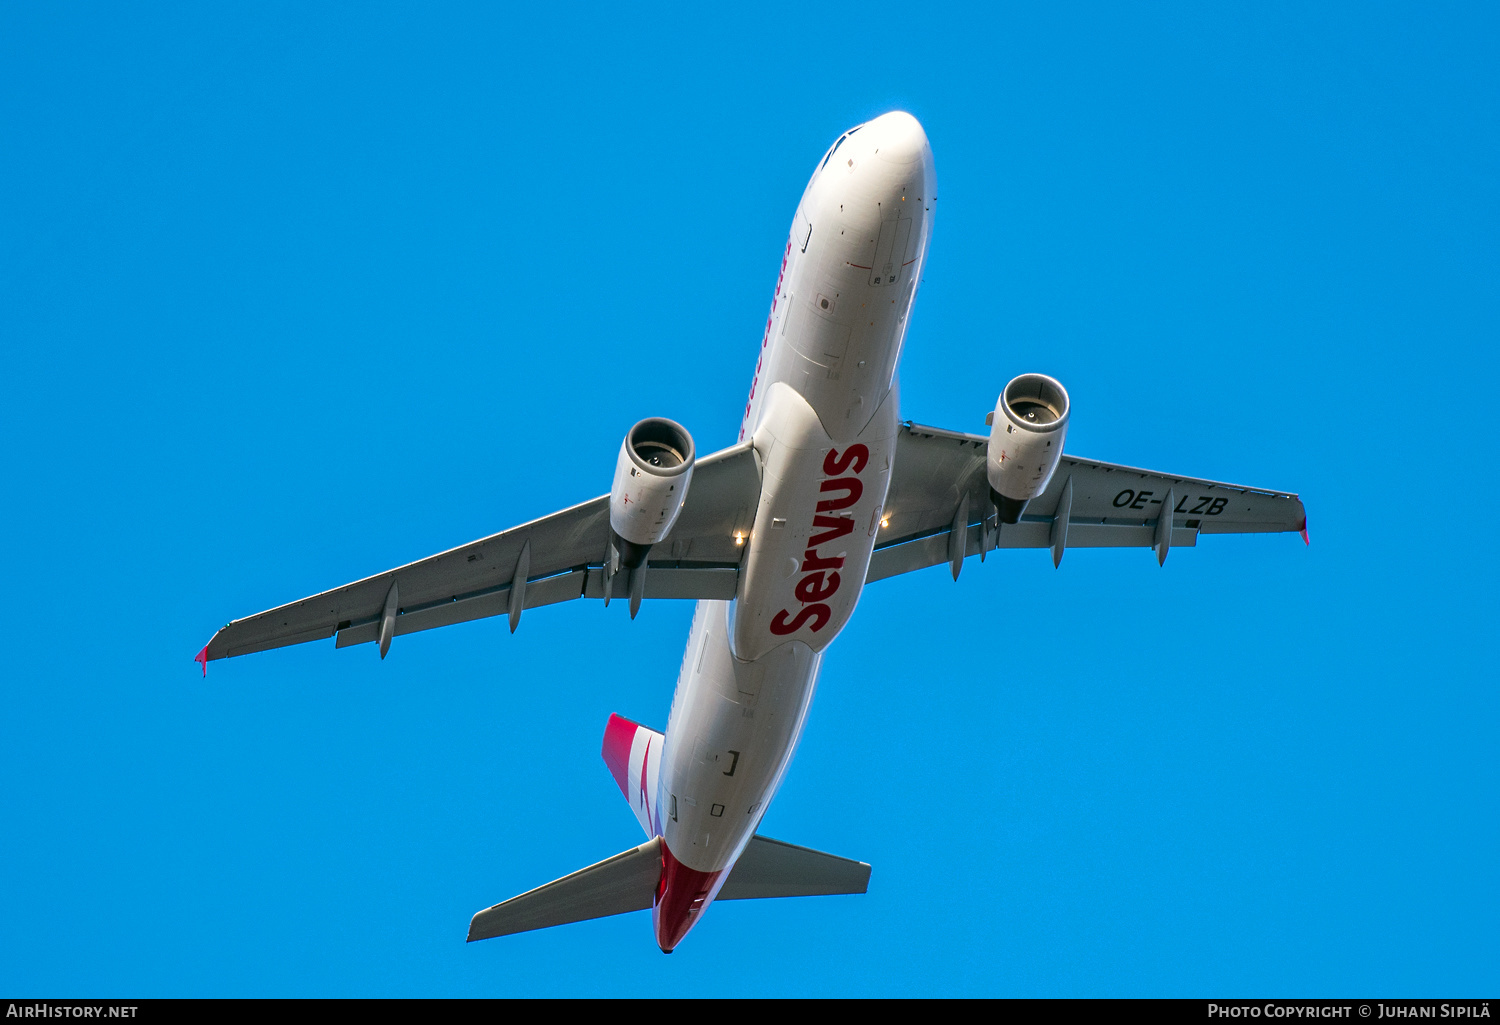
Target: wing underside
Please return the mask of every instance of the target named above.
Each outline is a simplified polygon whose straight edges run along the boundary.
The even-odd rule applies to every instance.
[[[881,533],[866,582],[940,564],[958,565],[967,557],[1001,548],[1051,548],[1057,562],[1066,548],[1137,547],[1157,549],[1162,559],[1171,547],[1193,547],[1202,533],[1306,532],[1306,514],[1297,495],[1169,474],[1064,455],[1046,491],[1028,504],[1019,523],[1001,526],[996,520],[985,473],[988,437],[909,423],[902,424]],[[1170,510],[1166,531],[1162,523],[1164,506]]]
[[[379,641],[383,650],[395,636],[497,615],[510,615],[513,626],[523,610],[581,598],[629,598],[634,584],[640,598],[731,599],[737,592],[743,540],[751,532],[760,492],[760,465],[748,442],[710,455],[697,463],[692,491],[672,533],[652,550],[647,566],[634,578],[607,564],[611,542],[606,495],[452,550],[229,624],[219,631],[197,657],[203,662],[336,636],[336,647]],[[866,582],[946,563],[957,573],[966,558],[1002,548],[1051,548],[1056,563],[1066,548],[1153,547],[1163,561],[1170,547],[1194,547],[1200,534],[1302,531],[1306,537],[1306,514],[1296,494],[1173,475],[1064,455],[1046,491],[1028,504],[1018,524],[997,523],[985,475],[986,437],[908,423],[902,425],[879,538]]]
[[[629,598],[632,579],[626,572],[604,572],[611,542],[607,496],[600,497],[455,549],[228,624],[215,634],[198,658],[205,662],[335,636],[340,647],[380,640],[385,619],[389,619],[391,637],[496,615],[518,616],[522,610],[587,597]],[[652,549],[650,562],[640,578],[643,598],[731,599],[735,594],[742,543],[752,527],[760,489],[760,469],[753,450],[747,442],[702,458],[695,468],[694,488],[671,534]]]

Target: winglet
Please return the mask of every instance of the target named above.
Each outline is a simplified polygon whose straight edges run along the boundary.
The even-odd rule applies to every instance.
[[[194,661],[200,663],[202,667],[204,677],[206,678],[206,664],[208,660],[207,651],[208,645],[205,645],[203,649],[195,656]]]
[[[1300,533],[1305,545],[1311,546],[1308,533],[1306,516],[1304,518]]]

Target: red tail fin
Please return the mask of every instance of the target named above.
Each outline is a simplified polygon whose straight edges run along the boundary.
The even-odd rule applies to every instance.
[[[630,753],[636,730],[641,727],[637,724],[613,713],[609,718],[603,740],[602,756],[626,800],[630,798],[628,776]]]
[[[604,735],[601,754],[623,795],[630,804],[648,837],[660,834],[661,809],[657,808],[657,787],[661,757],[665,739],[663,735],[617,715],[611,715]]]

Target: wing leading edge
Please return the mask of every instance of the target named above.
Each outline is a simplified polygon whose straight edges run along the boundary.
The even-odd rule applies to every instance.
[[[1140,547],[1156,549],[1161,560],[1171,547],[1195,547],[1199,534],[1285,532],[1306,532],[1306,510],[1295,494],[1157,472],[1064,455],[1045,493],[1030,501],[1019,523],[1001,526],[995,520],[985,471],[988,437],[904,422],[901,428],[880,538],[867,577],[868,582],[939,564],[950,563],[956,576],[964,558],[1001,548],[1052,548],[1055,563],[1067,547]],[[1170,503],[1170,514],[1163,524],[1163,503]]]

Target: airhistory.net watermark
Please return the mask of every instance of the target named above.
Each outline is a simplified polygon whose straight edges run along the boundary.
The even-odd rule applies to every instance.
[[[139,1005],[124,1005],[114,1004],[102,1005],[38,1002],[9,1003],[5,1014],[6,1018],[134,1018]]]

